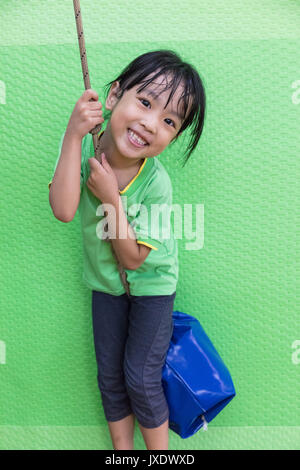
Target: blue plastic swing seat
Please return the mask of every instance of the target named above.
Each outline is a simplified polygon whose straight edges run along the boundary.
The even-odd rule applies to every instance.
[[[184,438],[189,437],[197,432],[203,425],[206,430],[206,424],[212,420],[232,399],[236,393],[231,376],[223,361],[197,319],[180,311],[173,311],[173,318],[174,329],[162,374],[162,382],[169,408],[169,428]]]

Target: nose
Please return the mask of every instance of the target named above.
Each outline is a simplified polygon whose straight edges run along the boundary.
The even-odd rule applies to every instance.
[[[156,127],[154,118],[150,119],[150,116],[149,119],[141,121],[141,124],[147,132],[151,132],[150,133],[155,135],[156,133]]]

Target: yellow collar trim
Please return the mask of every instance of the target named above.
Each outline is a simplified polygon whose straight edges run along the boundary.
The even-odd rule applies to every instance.
[[[123,190],[119,190],[119,193],[122,194],[128,190],[129,188],[133,183],[139,175],[143,169],[145,165],[148,158],[146,157],[137,174],[136,175],[128,184]]]
[[[119,190],[119,193],[122,194],[126,192],[136,179],[139,175],[143,169],[146,163],[148,157],[146,157],[137,174],[136,175],[128,184],[123,190]],[[98,138],[100,138],[104,132],[104,130],[98,133]]]

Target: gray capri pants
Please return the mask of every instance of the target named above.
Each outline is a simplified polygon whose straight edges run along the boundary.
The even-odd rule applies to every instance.
[[[140,296],[127,296],[127,294],[116,296],[92,290],[92,307],[94,342],[98,371],[98,385],[100,390],[104,412],[107,421],[118,421],[133,413],[142,426],[148,428],[158,427],[169,418],[169,411],[162,385],[162,371],[168,351],[173,330],[172,313],[176,292],[170,295]]]

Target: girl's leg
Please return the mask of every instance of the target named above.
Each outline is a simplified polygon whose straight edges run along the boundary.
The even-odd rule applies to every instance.
[[[172,316],[174,299],[176,294],[169,295],[147,296],[131,296],[131,305],[129,315],[128,337],[125,351],[124,370],[127,389],[132,409],[137,419],[148,450],[159,450],[168,448],[168,425],[169,411],[162,385],[162,371],[169,347],[173,329],[173,321]]]
[[[134,414],[132,414],[118,421],[112,422],[108,421],[109,429],[114,450],[134,450],[134,440],[133,442],[134,434],[135,418]]]
[[[139,427],[143,436],[147,449],[148,450],[168,450],[168,430],[169,420],[166,420],[161,426],[154,428],[146,428],[139,424]]]
[[[113,445],[115,449],[133,449],[133,432],[134,422],[133,415],[125,383],[123,367],[125,346],[127,338],[129,303],[127,295],[115,296],[101,292],[96,291],[92,291],[92,308],[94,341],[96,357],[98,369],[98,384],[101,394],[102,402],[105,416],[108,423]]]

